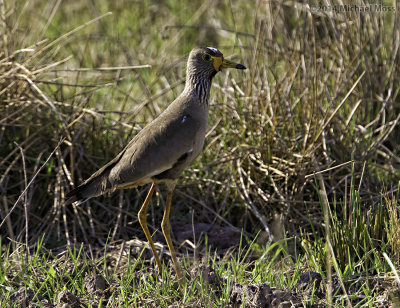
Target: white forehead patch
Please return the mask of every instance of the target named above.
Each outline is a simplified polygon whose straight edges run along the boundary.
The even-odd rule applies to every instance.
[[[216,54],[220,54],[221,52],[217,49],[213,47],[206,47],[211,50]]]

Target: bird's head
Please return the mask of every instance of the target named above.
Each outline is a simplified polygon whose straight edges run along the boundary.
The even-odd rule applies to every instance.
[[[210,79],[215,76],[216,73],[220,71],[224,68],[247,69],[244,65],[237,63],[224,59],[223,55],[218,49],[211,47],[199,47],[192,50],[189,56],[187,70],[188,74],[193,74],[202,76]]]

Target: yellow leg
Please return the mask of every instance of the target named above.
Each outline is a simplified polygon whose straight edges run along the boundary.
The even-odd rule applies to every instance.
[[[181,283],[183,276],[182,277],[180,266],[176,258],[176,254],[173,246],[170,234],[170,226],[169,219],[171,204],[173,191],[172,190],[168,192],[165,211],[164,212],[162,223],[162,230],[170,251],[172,260],[175,268],[179,283]]]
[[[144,232],[151,249],[155,258],[159,274],[161,275],[162,273],[162,268],[160,260],[158,255],[153,241],[151,235],[147,226],[147,217],[146,217],[148,205],[150,201],[156,187],[156,183],[152,183],[152,185],[142,206],[139,212],[138,211],[138,216],[140,224]]]

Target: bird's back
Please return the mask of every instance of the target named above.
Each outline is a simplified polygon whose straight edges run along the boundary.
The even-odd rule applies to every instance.
[[[208,108],[195,97],[190,96],[184,92],[158,117],[140,131],[120,153],[111,161],[100,169],[82,184],[67,195],[67,203],[84,200],[117,189],[143,185],[152,181],[161,182],[178,178],[181,173],[200,153],[203,146],[206,131],[208,115]]]

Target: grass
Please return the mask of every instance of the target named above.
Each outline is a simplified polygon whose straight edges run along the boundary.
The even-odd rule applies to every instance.
[[[319,303],[322,308],[326,303],[324,296],[328,287],[326,278],[326,253],[328,248],[324,243],[325,235],[314,232],[317,237],[312,240],[305,234],[300,247],[289,247],[290,242],[296,243],[295,239],[290,238],[262,246],[255,241],[249,242],[241,241],[237,249],[222,255],[212,251],[206,247],[201,260],[195,260],[191,254],[183,255],[182,263],[187,272],[191,274],[187,283],[179,290],[172,266],[164,267],[162,281],[157,280],[156,268],[143,259],[144,249],[134,256],[128,252],[121,255],[121,245],[107,245],[102,249],[83,246],[63,249],[58,252],[50,251],[43,246],[42,238],[28,255],[25,246],[20,245],[17,250],[11,251],[10,246],[3,252],[0,273],[0,286],[3,291],[2,304],[5,308],[14,303],[15,308],[22,304],[15,301],[15,289],[22,285],[22,290],[31,290],[31,298],[27,301],[41,305],[63,301],[71,303],[71,298],[64,294],[74,294],[79,302],[90,307],[113,306],[134,307],[168,307],[172,305],[203,307],[223,307],[231,305],[231,290],[233,286],[251,284],[255,285],[267,283],[279,289],[296,291],[298,302],[306,307],[313,307]],[[396,278],[390,274],[389,266],[381,254],[385,252],[390,253],[390,240],[384,245],[372,245],[373,230],[381,226],[363,224],[359,233],[370,238],[370,241],[359,241],[359,245],[347,244],[347,263],[342,265],[340,257],[335,251],[333,260],[338,264],[333,280],[333,305],[338,307],[346,305],[346,299],[340,286],[340,279],[353,307],[370,307],[382,297],[389,301],[390,292],[394,292],[390,286]],[[349,230],[337,222],[337,214],[332,214],[330,233],[333,248],[343,251],[333,238]],[[304,289],[299,283],[300,276],[307,271],[321,273],[321,281],[307,286],[312,289]],[[381,201],[378,206],[381,213],[382,220],[386,222],[392,216],[391,211],[400,211]],[[361,225],[364,215],[353,214],[354,225]],[[362,205],[356,197],[353,205],[359,209]],[[399,196],[394,196],[393,204],[399,203]],[[343,239],[351,240],[351,236],[343,236]],[[385,223],[385,229],[389,226]]]
[[[21,304],[18,298],[40,307],[61,303],[92,306],[204,307],[249,306],[245,301],[270,292],[282,300],[287,297],[303,306],[368,307],[398,303],[398,279],[392,270],[399,268],[399,211],[400,149],[399,54],[400,36],[398,4],[382,2],[387,9],[397,4],[395,12],[376,11],[365,13],[315,10],[321,3],[311,1],[308,6],[298,3],[235,1],[161,1],[157,5],[149,1],[20,1],[0,3],[0,217],[1,238],[0,294],[1,307]],[[181,261],[190,277],[187,285],[179,289],[166,252],[162,283],[158,280],[136,216],[139,207],[145,196],[146,188],[132,189],[90,200],[84,207],[65,207],[62,202],[67,192],[116,155],[135,134],[162,111],[183,90],[185,58],[192,46],[214,46],[249,68],[246,72],[224,71],[215,78],[211,95],[209,130],[203,154],[182,176],[176,191],[171,215],[176,244],[180,245],[179,228],[201,229],[199,224],[220,228],[221,234],[214,236],[192,231],[179,250]],[[157,242],[163,244],[158,235],[165,195],[162,187],[153,199],[148,220]],[[216,240],[225,234],[234,248],[219,247]],[[319,274],[307,283],[310,272]],[[370,5],[365,1],[358,1],[360,7]],[[270,231],[274,237],[273,243],[267,238]]]

